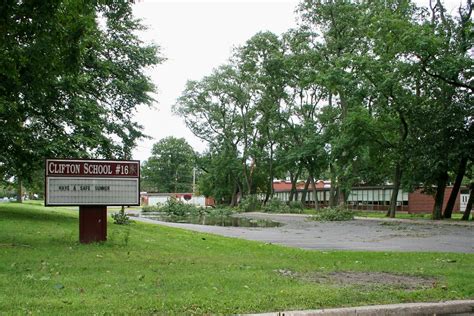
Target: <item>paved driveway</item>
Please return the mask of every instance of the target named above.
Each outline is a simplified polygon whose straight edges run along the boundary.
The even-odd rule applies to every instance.
[[[157,224],[232,237],[278,244],[306,249],[320,249],[387,251],[407,251],[474,253],[474,227],[473,223],[454,225],[450,223],[411,221],[360,219],[346,222],[318,222],[309,220],[307,216],[297,215],[287,215],[256,213],[247,213],[237,215],[242,217],[271,219],[285,224],[281,227],[269,228],[255,228],[208,226],[159,222],[140,218],[139,220],[156,223]]]

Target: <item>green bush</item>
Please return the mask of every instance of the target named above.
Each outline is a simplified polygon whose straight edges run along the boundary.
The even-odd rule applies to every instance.
[[[179,200],[174,197],[170,197],[164,204],[160,203],[156,205],[142,207],[142,212],[157,212],[164,213],[171,216],[200,216],[205,215],[209,212],[207,209],[190,204],[184,203],[183,201]]]
[[[158,204],[159,205],[155,205],[143,206],[142,208],[142,212],[159,212],[160,210],[160,205]]]
[[[111,216],[113,218],[114,222],[114,224],[122,225],[126,225],[130,224],[130,221],[129,216],[122,212],[117,212],[119,213],[112,213]]]
[[[267,202],[263,208],[264,213],[265,212],[274,213],[287,213],[291,210],[290,209],[286,204],[286,203],[276,198],[272,198]]]
[[[257,197],[256,195],[249,195],[248,197],[242,198],[239,204],[239,209],[240,209],[245,212],[251,212],[256,211],[261,209],[261,203]]]
[[[208,209],[203,207],[197,206],[190,204],[184,204],[189,208],[187,209],[188,215],[195,216],[201,216],[208,215],[211,209]]]
[[[213,209],[211,208],[205,209],[208,216],[214,216],[218,217],[229,216],[237,212],[233,209],[229,207],[218,207]]]
[[[321,210],[316,214],[312,216],[312,219],[318,221],[344,221],[353,220],[354,218],[354,212],[351,210],[341,207],[336,207],[334,208],[325,208]]]
[[[162,212],[166,213],[167,215],[180,216],[192,215],[196,215],[200,212],[196,206],[190,204],[186,204],[183,202],[171,196],[163,206],[159,208],[159,211]]]
[[[292,201],[288,203],[288,208],[289,206],[290,213],[303,213],[304,209],[304,204],[300,201]]]

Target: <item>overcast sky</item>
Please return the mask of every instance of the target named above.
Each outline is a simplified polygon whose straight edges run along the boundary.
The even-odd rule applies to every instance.
[[[181,118],[172,115],[171,108],[183,90],[187,80],[197,80],[210,73],[213,69],[227,62],[233,47],[239,46],[259,31],[269,31],[280,34],[296,25],[294,10],[299,1],[293,0],[253,1],[249,0],[231,1],[223,0],[217,1],[185,1],[141,0],[134,5],[134,13],[149,29],[141,35],[144,41],[156,43],[161,47],[163,56],[167,58],[166,62],[147,71],[157,87],[156,102],[153,109],[139,107],[136,119],[144,128],[144,132],[153,138],[140,142],[133,152],[133,159],[145,160],[149,158],[153,144],[168,136],[184,137],[195,150],[201,152],[207,147],[186,128]],[[446,5],[451,8],[460,4],[458,0],[447,0]],[[429,3],[428,0],[419,0],[418,3]]]

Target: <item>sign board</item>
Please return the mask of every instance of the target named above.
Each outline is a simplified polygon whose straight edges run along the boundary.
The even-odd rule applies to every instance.
[[[112,160],[49,159],[46,159],[45,168],[45,206],[85,205],[140,205],[140,190],[139,186],[140,170],[140,162],[135,160],[126,161]]]

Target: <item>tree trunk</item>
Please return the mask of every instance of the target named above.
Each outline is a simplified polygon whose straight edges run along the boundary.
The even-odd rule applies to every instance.
[[[290,177],[291,187],[289,196],[288,201],[288,202],[292,202],[295,196],[296,188],[296,181],[293,179],[297,178],[290,172]]]
[[[464,157],[461,160],[458,171],[453,188],[452,189],[450,196],[443,214],[444,218],[451,218],[454,207],[455,202],[459,192],[461,184],[462,184],[462,180],[466,171],[466,167],[467,165],[468,159]]]
[[[290,172],[290,176],[291,188],[288,200],[288,202],[292,202],[295,198],[295,200],[297,199],[296,192],[296,183],[297,179],[296,175]]]
[[[448,179],[448,175],[445,171],[439,178],[437,182],[437,186],[435,198],[435,203],[433,208],[432,217],[433,220],[437,220],[442,219],[442,208],[444,200],[444,196],[446,185]]]
[[[297,186],[298,178],[300,177],[301,173],[301,167],[300,167],[295,176],[294,182],[292,184],[292,190],[294,190],[294,201],[298,201],[298,191]]]
[[[470,187],[470,193],[466,208],[463,215],[462,220],[466,220],[465,221],[469,220],[469,216],[470,216],[474,200],[474,182],[471,182]]]
[[[237,200],[238,200],[239,187],[238,184],[235,184],[230,204],[230,207],[234,207],[237,206],[238,202]]]
[[[305,205],[306,205],[306,197],[310,182],[310,177],[308,177],[305,183],[304,189],[302,193],[301,200],[302,204]]]
[[[266,205],[272,194],[273,190],[272,185],[270,186],[267,185],[267,188],[265,194],[265,198],[263,204],[264,205]]]
[[[256,158],[254,157],[253,156],[252,160],[249,172],[248,171],[247,186],[248,186],[247,190],[247,194],[252,195],[256,193],[256,189],[254,186],[254,181],[253,181],[256,165]]]
[[[392,218],[396,218],[395,217],[397,206],[397,199],[401,181],[402,171],[401,167],[400,162],[397,162],[396,167],[394,179],[394,185],[392,193],[391,198],[389,209],[386,215],[387,216]]]
[[[17,201],[18,203],[22,203],[23,201],[23,191],[22,180],[20,176],[17,176]]]
[[[397,207],[397,203],[398,195],[401,183],[401,180],[403,172],[402,166],[403,156],[397,159],[394,178],[394,186],[391,197],[389,209],[386,215],[392,218],[395,218],[396,211]],[[399,151],[403,152],[404,144],[408,136],[408,125],[402,112],[399,109],[397,112],[399,116],[400,121],[400,125],[399,132],[401,136],[397,146]]]
[[[265,197],[264,204],[265,206],[271,196],[273,199],[273,181],[274,177],[273,164],[273,144],[271,144],[270,147],[270,153],[269,172],[269,181],[267,185],[266,195]]]
[[[346,197],[345,190],[342,189],[341,186],[338,186],[337,191],[337,196],[338,206],[344,206],[346,202]]]
[[[318,211],[319,209],[319,203],[317,195],[316,185],[312,173],[310,175],[312,187],[312,191],[314,196],[315,210]]]
[[[336,183],[334,174],[334,170],[332,164],[330,164],[331,183],[329,194],[329,207],[331,208],[335,206],[335,187]]]
[[[243,169],[243,173],[245,181],[245,183],[247,186],[247,193],[251,192],[250,191],[250,188],[252,184],[247,171],[247,166],[245,161],[242,162]]]
[[[290,172],[290,177],[291,185],[292,185],[289,197],[289,202],[292,202],[293,200],[297,201],[298,199],[298,194],[296,185],[299,177],[301,173],[301,167],[299,167],[298,171],[294,174]]]

